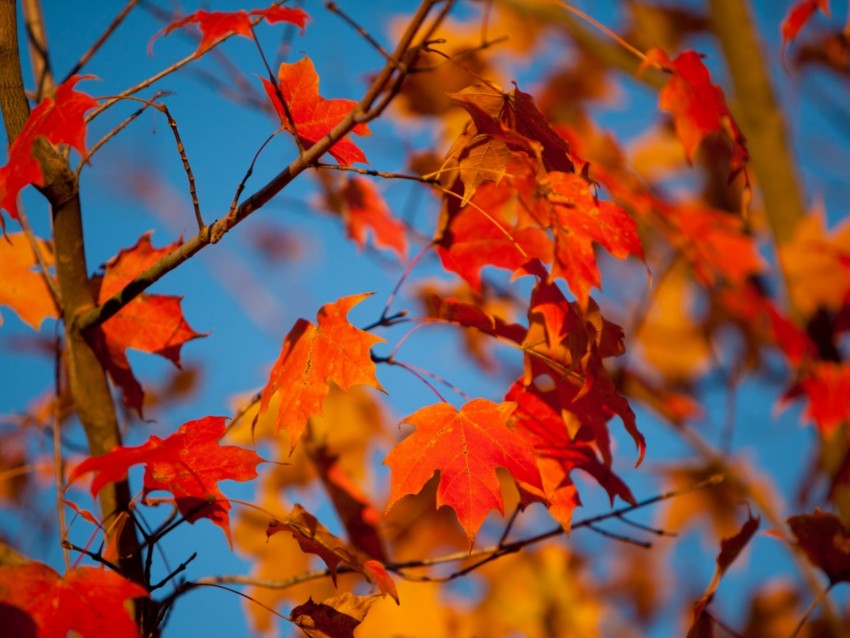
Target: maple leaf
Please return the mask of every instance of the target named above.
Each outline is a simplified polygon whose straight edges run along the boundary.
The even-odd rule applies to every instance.
[[[369,582],[374,582],[383,595],[389,594],[398,604],[399,600],[395,585],[381,563],[375,560],[362,561],[356,553],[341,539],[334,535],[311,514],[300,505],[296,504],[289,516],[284,521],[274,520],[269,523],[266,533],[268,538],[282,531],[289,531],[304,552],[317,555],[325,562],[336,587],[337,567],[342,563],[365,576]]]
[[[533,451],[525,440],[508,427],[508,421],[516,406],[511,403],[498,404],[482,399],[475,399],[458,410],[445,402],[423,408],[401,421],[413,426],[416,430],[392,449],[383,462],[392,472],[388,510],[404,496],[418,493],[437,471],[440,475],[436,507],[447,505],[454,510],[471,544],[489,511],[495,509],[504,514],[501,490],[495,471],[498,466],[507,469],[515,480],[539,488],[541,483]]]
[[[290,435],[290,450],[294,449],[311,415],[322,413],[322,404],[329,391],[329,382],[333,382],[344,391],[355,385],[368,385],[383,391],[375,375],[375,367],[370,354],[371,346],[385,340],[350,325],[346,318],[350,309],[372,294],[366,293],[342,298],[321,308],[317,316],[318,326],[302,318],[297,321],[284,340],[281,352],[271,371],[269,380],[262,392],[259,417],[266,412],[274,395],[279,395],[278,413],[275,422],[275,434],[284,428]]]
[[[299,8],[272,6],[265,9],[256,9],[249,12],[244,10],[229,12],[199,10],[181,19],[172,22],[153,36],[149,45],[149,51],[154,40],[161,36],[167,36],[173,31],[191,24],[195,24],[201,29],[202,38],[193,56],[198,57],[219,40],[232,35],[238,35],[248,38],[254,39],[251,18],[258,16],[270,23],[285,22],[298,26],[303,34],[309,17],[307,13]]]
[[[137,638],[138,628],[125,607],[125,602],[129,599],[148,596],[148,592],[142,587],[109,570],[91,567],[79,567],[70,570],[63,576],[44,564],[32,562],[21,565],[0,565],[0,623],[6,636],[30,636],[34,638],[65,638],[70,632],[82,636],[113,636],[117,638]]]
[[[850,419],[850,364],[825,361],[814,362],[801,379],[785,392],[782,398],[783,403],[803,396],[807,402],[803,418],[813,421],[822,436],[827,437],[833,434],[840,424]]]
[[[750,541],[760,525],[760,518],[752,516],[750,511],[747,521],[743,524],[738,532],[732,536],[721,540],[721,548],[716,560],[716,568],[714,577],[699,600],[695,602],[693,608],[694,622],[688,634],[688,638],[697,638],[704,635],[702,627],[710,626],[714,621],[709,615],[704,613],[707,606],[711,601],[720,583],[721,578]]]
[[[515,193],[512,189],[489,182],[477,189],[470,202],[450,217],[437,240],[437,252],[445,269],[460,275],[477,292],[481,292],[481,270],[486,266],[495,266],[516,272],[530,260],[536,258],[546,261],[552,261],[552,242],[543,229],[533,227],[521,228],[511,205],[515,199]]]
[[[783,47],[787,45],[796,38],[801,30],[815,13],[819,8],[826,16],[830,16],[830,11],[829,0],[800,0],[790,8],[781,25],[781,32],[783,43]]]
[[[611,470],[610,466],[599,459],[594,443],[592,430],[586,428],[571,437],[562,415],[557,391],[542,392],[534,386],[526,386],[517,381],[506,394],[506,400],[517,402],[518,406],[514,416],[517,429],[525,435],[536,452],[545,497],[550,514],[568,531],[571,525],[572,511],[582,502],[570,475],[573,470],[582,470],[594,478],[607,491],[612,506],[616,495],[631,504],[636,503],[632,493],[622,480]]]
[[[290,123],[274,84],[263,78],[262,82],[267,94],[279,116],[283,128],[299,137],[303,146],[309,148],[328,134],[330,130],[351,113],[357,104],[354,100],[344,99],[325,99],[319,95],[319,77],[310,58],[306,56],[294,64],[282,63],[278,71],[279,90],[288,107],[293,123]],[[328,152],[342,165],[350,165],[357,162],[368,163],[362,151],[345,136],[332,146]],[[362,136],[371,134],[366,124],[360,123],[352,127],[352,132]],[[291,129],[294,122],[295,132]]]
[[[377,600],[377,596],[356,596],[346,592],[338,596],[316,603],[310,598],[307,602],[292,609],[289,619],[300,628],[309,638],[354,638],[354,631],[363,621],[373,603]]]
[[[190,522],[207,517],[223,530],[232,546],[229,522],[230,503],[216,484],[222,480],[250,481],[257,476],[256,465],[264,460],[254,452],[235,446],[220,446],[219,441],[225,433],[225,417],[208,416],[183,424],[175,433],[164,439],[152,435],[145,444],[134,447],[121,446],[101,456],[88,458],[74,468],[69,478],[69,483],[90,472],[96,473],[91,485],[92,496],[96,496],[107,483],[126,479],[130,466],[145,464],[144,485],[144,499],[153,491],[160,490],[171,492],[182,515]]]
[[[647,53],[648,58],[670,73],[671,77],[659,95],[659,107],[673,116],[676,132],[684,147],[689,161],[693,161],[696,151],[706,136],[713,133],[724,135],[730,143],[732,155],[730,179],[743,170],[749,158],[745,139],[728,108],[723,91],[711,82],[710,74],[701,60],[701,54],[691,50],[685,51],[671,61],[664,51],[655,47]]]
[[[371,229],[376,247],[392,249],[402,261],[406,258],[407,246],[404,224],[392,216],[386,203],[372,183],[365,179],[356,177],[349,179],[340,193],[344,204],[342,212],[348,235],[361,249],[365,246],[367,229]]]
[[[6,235],[5,240],[0,240],[0,305],[8,306],[17,313],[21,320],[38,331],[43,321],[47,317],[57,318],[59,314],[53,298],[41,272],[33,269],[38,265],[31,246],[24,233],[11,233]],[[41,252],[45,257],[48,267],[53,263],[52,244],[36,237]],[[2,325],[2,316],[0,316],[0,325]]]
[[[317,469],[320,478],[353,546],[368,555],[382,561],[386,561],[386,554],[381,537],[378,532],[378,526],[380,522],[380,515],[359,487],[348,475],[338,461],[338,457],[329,455],[325,447],[310,451],[310,456]]]
[[[850,534],[842,520],[833,514],[816,510],[811,514],[792,516],[787,521],[796,539],[796,544],[806,554],[810,561],[827,575],[831,585],[840,582],[850,582]]]
[[[6,209],[13,219],[18,219],[17,200],[19,192],[28,185],[44,186],[44,178],[40,164],[33,154],[33,146],[39,137],[44,137],[53,145],[68,144],[82,155],[86,153],[85,137],[86,133],[85,112],[98,106],[98,101],[86,94],[73,89],[79,81],[95,77],[91,75],[80,76],[74,75],[57,87],[53,98],[47,97],[32,110],[20,134],[16,137],[9,150],[7,163],[0,170],[0,228],[6,231],[1,209]]]
[[[122,390],[125,403],[142,415],[143,390],[131,369],[125,350],[131,348],[162,356],[180,368],[180,351],[184,343],[206,335],[194,331],[184,318],[181,307],[181,297],[146,293],[142,293],[126,305],[115,315],[102,324],[94,340],[95,352],[114,381]],[[105,271],[97,289],[96,299],[99,304],[103,303],[150,266],[179,246],[179,241],[160,248],[153,248],[150,231],[141,236],[133,247],[122,250],[104,266]]]

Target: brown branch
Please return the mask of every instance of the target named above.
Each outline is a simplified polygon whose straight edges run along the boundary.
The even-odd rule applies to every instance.
[[[435,557],[386,564],[385,569],[399,574],[401,570],[428,567],[436,565],[473,559],[481,559],[472,565],[441,579],[411,576],[410,580],[451,580],[467,574],[475,569],[504,555],[515,553],[526,547],[560,535],[566,532],[559,526],[550,530],[534,536],[509,543],[501,543],[477,550],[455,552]],[[598,523],[624,515],[662,501],[681,496],[697,490],[713,487],[725,479],[722,475],[717,474],[691,486],[653,496],[642,501],[575,522],[571,529],[591,528]],[[227,576],[209,577],[198,580],[196,584],[212,584],[223,583],[240,584],[273,589],[285,589],[307,581],[331,576],[329,569],[306,572],[281,580],[260,579],[248,576]],[[345,565],[341,565],[336,568],[336,573],[347,573],[355,571]]]
[[[768,222],[778,245],[789,240],[797,223],[805,214],[804,199],[796,171],[783,113],[777,104],[773,87],[767,71],[768,65],[747,3],[742,0],[711,0],[709,4],[712,29],[720,42],[735,91],[735,97],[731,105],[732,111],[746,138],[752,166],[763,198]]]
[[[55,83],[49,57],[49,53],[44,25],[43,12],[40,0],[23,0],[22,5],[25,24],[27,29],[31,62],[36,88],[34,99],[38,103],[45,95],[52,96],[55,91]]]
[[[116,314],[120,309],[166,274],[177,267],[209,244],[216,243],[235,226],[255,211],[262,207],[305,170],[311,167],[339,140],[351,131],[357,124],[366,123],[380,116],[395,95],[418,53],[418,48],[412,45],[432,8],[442,0],[424,0],[412,18],[393,55],[393,63],[387,63],[374,80],[364,96],[347,116],[341,121],[324,137],[291,162],[288,166],[226,216],[203,228],[193,237],[147,269],[101,305],[81,313],[76,319],[76,328],[83,331],[100,324]]]

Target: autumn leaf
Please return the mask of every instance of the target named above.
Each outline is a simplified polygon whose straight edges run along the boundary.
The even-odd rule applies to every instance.
[[[850,582],[850,533],[844,523],[833,514],[816,510],[811,514],[792,516],[787,521],[796,540],[796,544],[806,555],[811,562],[825,573],[832,585],[839,582]]]
[[[266,79],[262,80],[266,92],[280,118],[283,128],[298,136],[304,148],[309,148],[324,137],[356,107],[356,101],[346,99],[325,99],[319,95],[319,77],[312,62],[308,56],[293,64],[282,63],[278,71],[279,90],[288,107],[293,122],[291,123],[281,102],[276,87]],[[342,165],[350,165],[357,162],[368,163],[362,151],[346,137],[337,141],[328,152]],[[370,135],[367,124],[358,123],[350,130],[358,135]],[[294,123],[295,131],[291,130]]]
[[[750,541],[760,525],[760,518],[752,516],[750,511],[747,520],[736,534],[721,541],[721,549],[717,557],[714,577],[699,600],[694,603],[693,610],[693,623],[687,638],[699,638],[703,633],[713,622],[710,615],[705,613],[706,608],[713,598],[722,577]]]
[[[597,454],[593,431],[588,427],[571,436],[561,410],[558,394],[555,390],[544,392],[535,387],[515,382],[506,395],[506,399],[518,403],[514,418],[518,430],[526,437],[535,450],[543,488],[550,514],[566,531],[570,530],[573,510],[582,503],[570,474],[575,470],[582,470],[595,479],[607,492],[612,505],[616,496],[633,505],[635,500],[629,488]]]
[[[613,257],[620,259],[635,256],[642,260],[644,256],[635,221],[619,206],[612,202],[598,201],[591,192],[589,183],[579,175],[560,172],[551,172],[546,180],[538,182],[536,189],[546,193],[546,197],[539,197],[528,208],[542,213],[549,222],[555,241],[555,250],[552,277],[562,276],[582,307],[587,307],[591,287],[601,288],[601,281],[594,253],[594,244],[602,245]]]
[[[260,419],[268,408],[274,395],[279,395],[279,406],[275,426],[275,432],[285,429],[290,435],[290,449],[294,448],[304,429],[310,416],[322,413],[322,404],[329,391],[329,383],[333,382],[344,391],[355,385],[368,385],[383,391],[375,375],[375,367],[370,354],[371,347],[384,339],[353,327],[346,319],[348,312],[372,293],[347,296],[322,307],[317,316],[318,326],[304,319],[299,319],[286,337],[279,357],[272,369],[269,381],[262,391],[260,407]]]
[[[6,231],[1,209],[6,210],[14,220],[18,218],[17,199],[19,192],[29,184],[44,186],[44,178],[40,164],[33,154],[33,146],[41,136],[54,145],[67,144],[84,156],[86,152],[86,125],[84,117],[87,111],[98,106],[98,101],[86,94],[73,89],[79,81],[95,77],[90,75],[82,76],[74,75],[57,87],[53,98],[48,97],[32,110],[20,134],[16,137],[9,150],[7,163],[0,170],[0,228]]]
[[[648,58],[672,75],[659,95],[659,107],[673,116],[676,132],[684,147],[689,161],[693,161],[698,148],[708,134],[718,134],[725,137],[731,146],[731,170],[730,179],[743,170],[749,159],[745,138],[733,118],[722,90],[711,82],[709,72],[701,60],[701,54],[691,50],[685,51],[672,60],[660,49],[656,48],[648,52]]]
[[[369,582],[374,582],[384,596],[388,594],[398,602],[398,594],[394,583],[380,562],[375,560],[362,561],[355,551],[349,548],[346,542],[334,535],[311,514],[300,505],[296,504],[289,516],[283,520],[274,520],[269,523],[266,533],[268,538],[280,532],[289,531],[304,552],[317,555],[325,562],[335,586],[336,585],[338,565],[342,563],[366,577]]]
[[[454,510],[471,544],[490,509],[496,509],[504,515],[502,495],[495,471],[498,466],[507,469],[515,480],[540,488],[540,477],[533,452],[525,440],[509,428],[508,421],[516,406],[510,403],[498,404],[482,399],[474,399],[458,411],[451,405],[443,403],[422,408],[402,421],[413,426],[417,430],[391,450],[383,462],[392,470],[390,496],[387,511],[405,496],[418,493],[436,472],[440,473],[436,507],[447,505]]]
[[[161,36],[167,36],[173,31],[191,24],[197,25],[200,29],[202,36],[194,55],[197,58],[219,40],[232,35],[238,35],[253,39],[252,18],[259,17],[271,24],[279,22],[286,22],[298,26],[303,34],[309,16],[302,9],[278,6],[272,6],[265,9],[256,9],[249,12],[244,10],[229,12],[199,10],[179,20],[172,22],[154,35],[149,46],[149,51],[155,39]]]
[[[830,11],[829,0],[798,0],[789,10],[781,25],[781,33],[784,47],[794,40],[813,15],[820,9],[826,16],[830,16]]]
[[[346,184],[341,190],[341,195],[343,206],[342,214],[349,237],[362,249],[365,245],[367,232],[371,230],[376,247],[393,250],[402,262],[406,259],[407,244],[405,227],[403,223],[392,216],[386,202],[372,183],[365,179],[355,177],[348,180]]]
[[[801,397],[805,398],[806,403],[804,418],[813,422],[823,437],[830,437],[841,424],[850,421],[850,364],[825,361],[817,361],[810,365],[802,377],[785,392],[782,398],[782,404]]]
[[[129,467],[144,463],[144,499],[153,491],[162,490],[171,492],[182,515],[190,522],[206,517],[222,528],[232,546],[229,521],[230,503],[218,487],[220,480],[250,481],[257,476],[256,465],[264,460],[254,452],[235,446],[220,446],[219,441],[225,433],[225,417],[208,416],[182,425],[175,433],[164,439],[152,435],[145,444],[134,447],[119,447],[101,456],[88,458],[74,468],[69,477],[69,483],[90,472],[96,473],[91,485],[92,496],[96,496],[107,483],[126,479]]]
[[[137,638],[138,628],[125,607],[125,602],[131,598],[147,597],[148,593],[143,587],[124,578],[112,570],[90,567],[79,567],[69,570],[63,577],[45,564],[32,562],[21,565],[0,565],[0,622],[4,635],[20,637],[29,636],[36,638],[64,638],[70,632],[82,636],[113,636],[117,638]]]
[[[183,343],[206,335],[193,331],[183,316],[180,297],[146,293],[142,293],[126,305],[114,316],[103,323],[94,340],[95,352],[114,381],[122,390],[125,403],[142,415],[143,392],[140,384],[131,370],[126,350],[130,348],[162,356],[180,368],[180,353]],[[103,278],[95,281],[98,286],[96,293],[97,302],[101,304],[149,267],[176,248],[181,242],[175,242],[160,248],[153,248],[149,232],[141,236],[133,247],[122,250],[106,264]]]
[[[320,478],[353,546],[367,555],[382,561],[386,561],[386,554],[381,536],[378,531],[380,520],[380,513],[372,504],[368,498],[346,472],[335,456],[330,456],[324,446],[310,452],[310,457],[316,467]]]
[[[35,330],[39,330],[43,320],[50,317],[55,318],[59,316],[58,310],[42,273],[36,269],[37,262],[32,248],[24,233],[11,233],[6,235],[5,240],[0,239],[0,305],[8,306],[17,313],[21,320]],[[52,244],[38,238],[34,238],[49,267],[53,262]],[[0,326],[3,321],[0,315]]]
[[[461,208],[449,219],[436,240],[437,252],[445,269],[460,275],[477,293],[482,290],[481,271],[485,266],[494,266],[516,272],[531,259],[536,258],[549,262],[552,258],[552,242],[544,230],[535,227],[521,228],[513,206],[517,197],[513,190],[502,185],[487,183],[478,188],[469,203]]]
[[[377,600],[377,596],[356,596],[346,592],[339,596],[327,599],[319,603],[315,603],[311,598],[305,603],[296,607],[291,611],[290,620],[300,628],[309,638],[354,638],[354,631],[364,619],[373,603]]]

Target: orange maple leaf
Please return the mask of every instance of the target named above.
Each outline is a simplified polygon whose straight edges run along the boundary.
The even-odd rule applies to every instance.
[[[745,139],[728,108],[723,91],[711,82],[710,74],[701,60],[701,54],[691,50],[685,51],[671,61],[662,49],[655,48],[648,52],[648,58],[670,73],[671,77],[659,95],[659,107],[673,116],[676,132],[684,147],[689,161],[693,161],[696,152],[705,137],[712,133],[725,136],[731,145],[731,170],[730,179],[744,169],[749,157]]]
[[[0,565],[0,625],[7,636],[37,636],[41,638],[60,638],[72,632],[84,636],[113,636],[117,638],[135,638],[139,632],[124,603],[129,599],[148,596],[148,592],[142,587],[109,570],[91,567],[80,567],[69,570],[63,577],[45,564],[32,562],[21,565]]]
[[[266,412],[274,395],[279,394],[279,405],[274,432],[284,429],[290,434],[290,446],[292,450],[305,429],[309,416],[322,413],[322,404],[329,391],[329,381],[346,390],[355,385],[369,385],[383,391],[375,375],[375,365],[371,358],[371,346],[385,340],[353,326],[346,319],[348,311],[372,293],[365,293],[341,298],[337,301],[323,306],[317,316],[318,326],[304,319],[298,320],[285,338],[281,352],[271,371],[269,381],[262,391],[260,407],[260,418]]]
[[[149,49],[156,38],[169,35],[172,31],[190,24],[197,24],[201,31],[202,36],[194,55],[198,57],[219,40],[232,35],[238,35],[253,39],[253,33],[251,21],[252,17],[258,16],[264,19],[269,23],[285,22],[297,25],[303,33],[309,18],[308,14],[299,8],[272,6],[265,9],[256,9],[249,12],[244,10],[229,12],[199,10],[169,24],[153,36],[149,45]]]
[[[144,499],[153,491],[162,490],[171,492],[181,513],[190,523],[202,518],[208,518],[223,529],[231,545],[229,518],[230,504],[217,485],[220,480],[249,481],[257,476],[256,465],[264,460],[254,452],[235,446],[220,446],[219,441],[226,431],[224,417],[209,416],[183,424],[176,432],[165,439],[153,436],[143,445],[132,447],[121,446],[101,456],[88,458],[74,468],[69,477],[69,484],[88,472],[97,472],[91,484],[91,494],[95,497],[106,484],[126,478],[130,466],[145,463],[144,486]]]
[[[312,62],[308,56],[293,64],[281,64],[278,74],[279,86],[277,87],[266,79],[262,80],[267,94],[279,116],[284,129],[298,136],[303,146],[309,148],[324,137],[356,107],[356,101],[347,99],[325,99],[319,95],[319,77]],[[333,145],[328,152],[342,165],[350,165],[357,162],[368,163],[362,151],[345,136]],[[361,135],[370,135],[367,124],[359,123],[352,128],[352,132]],[[293,122],[291,123],[281,102],[277,88],[287,104]]]
[[[14,141],[9,151],[7,163],[0,170],[0,209],[7,210],[13,219],[18,219],[17,200],[19,192],[29,184],[44,186],[44,177],[39,163],[33,155],[32,148],[38,138],[43,136],[54,145],[68,144],[82,155],[86,152],[85,139],[86,133],[85,112],[99,104],[89,95],[74,90],[74,86],[81,80],[95,77],[90,75],[80,76],[75,75],[58,86],[53,98],[46,98],[32,110],[21,132]],[[0,212],[0,227],[5,231],[5,223]]]
[[[180,348],[186,342],[206,335],[194,331],[184,319],[180,305],[182,297],[143,293],[123,307],[117,314],[106,321],[95,335],[94,345],[96,353],[114,381],[122,390],[125,403],[142,415],[143,391],[131,369],[125,350],[131,348],[165,357],[180,368]],[[105,265],[105,273],[100,281],[96,297],[99,304],[103,303],[135,277],[179,245],[179,241],[160,248],[152,247],[149,231],[143,235],[133,247],[122,250]]]
[[[58,317],[58,310],[42,273],[35,271],[36,261],[32,248],[23,233],[11,233],[6,236],[5,240],[0,240],[0,305],[8,306],[17,313],[22,320],[34,329],[38,331],[44,319],[50,317]],[[52,249],[49,243],[37,238],[42,254],[52,263]],[[0,316],[0,325],[2,325],[2,316]]]
[[[475,399],[458,410],[445,402],[423,408],[401,421],[415,427],[416,431],[394,447],[383,461],[392,471],[388,510],[404,496],[418,493],[437,471],[440,475],[436,507],[447,505],[454,510],[471,544],[490,509],[496,509],[504,515],[501,488],[495,471],[498,466],[507,469],[516,481],[541,489],[541,481],[532,447],[508,426],[508,420],[516,406],[512,403],[497,404],[484,399]]]

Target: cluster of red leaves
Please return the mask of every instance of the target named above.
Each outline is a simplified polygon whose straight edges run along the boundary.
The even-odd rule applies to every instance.
[[[143,500],[152,492],[162,490],[172,492],[177,509],[191,523],[201,518],[207,518],[222,528],[231,543],[229,519],[230,504],[218,487],[217,482],[223,480],[249,481],[257,477],[256,465],[264,460],[254,452],[234,446],[220,446],[219,441],[225,433],[225,418],[209,416],[183,424],[176,432],[165,439],[153,436],[144,444],[134,447],[119,447],[101,456],[88,458],[74,468],[70,475],[69,483],[88,473],[96,473],[91,485],[91,493],[95,497],[107,483],[126,479],[129,468],[140,463],[145,465]]]
[[[0,625],[5,636],[32,636],[40,638],[64,638],[71,632],[83,636],[114,636],[118,638],[133,638],[138,636],[138,628],[125,607],[125,602],[129,599],[148,596],[148,592],[140,586],[107,569],[90,567],[71,568],[63,577],[44,564],[32,562],[21,565],[0,566]]]
[[[116,385],[121,388],[125,404],[141,415],[144,395],[141,385],[132,372],[126,352],[130,348],[162,356],[180,368],[180,352],[183,344],[190,340],[206,336],[193,330],[185,320],[180,306],[181,298],[176,296],[143,293],[124,306],[118,313],[100,326],[93,338],[96,353]],[[151,233],[145,233],[132,248],[122,250],[105,265],[103,277],[93,279],[96,301],[102,303],[121,290],[128,283],[178,246],[180,241],[155,249],[150,240]]]
[[[33,154],[33,147],[40,137],[55,145],[68,144],[82,155],[86,154],[86,132],[85,113],[99,104],[90,95],[74,90],[75,85],[80,81],[94,76],[73,76],[57,87],[54,98],[46,98],[31,112],[22,131],[15,139],[9,151],[7,162],[0,170],[0,210],[5,209],[14,220],[18,218],[17,198],[21,190],[28,185],[44,186],[44,177],[40,163]],[[5,224],[0,211],[0,226],[5,231]]]

